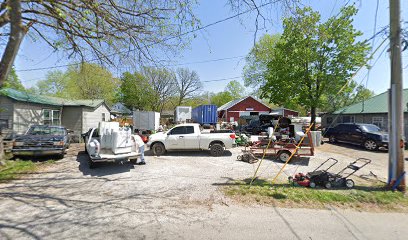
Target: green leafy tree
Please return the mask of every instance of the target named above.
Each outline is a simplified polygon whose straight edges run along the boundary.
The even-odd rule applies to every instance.
[[[307,7],[303,9],[297,9],[295,16],[283,19],[284,31],[279,42],[275,45],[265,76],[266,82],[262,89],[262,97],[270,99],[270,101],[280,105],[297,104],[311,110],[311,120],[315,121],[317,109],[325,106],[324,99],[334,98],[343,87],[350,84],[352,75],[358,68],[367,62],[366,56],[370,48],[366,41],[357,41],[357,37],[363,35],[352,26],[353,16],[358,12],[354,6],[342,8],[338,16],[329,18],[325,23],[320,23],[320,14]]]
[[[121,76],[120,95],[119,100],[126,106],[131,109],[136,109],[148,111],[148,110],[152,110],[151,106],[151,102],[155,95],[154,91],[152,87],[145,76],[137,72],[132,74],[128,72],[126,72]]]
[[[177,82],[175,73],[169,70],[161,68],[145,67],[140,71],[133,74],[127,73],[122,76],[120,90],[120,97],[126,106],[143,110],[149,110],[161,112],[167,107],[173,105],[174,102],[178,101],[178,94]]]
[[[141,73],[147,80],[153,89],[153,93],[152,98],[149,102],[153,111],[162,112],[167,103],[173,99],[177,94],[178,87],[177,82],[176,75],[174,72],[164,68],[146,67],[142,69]]]
[[[70,80],[69,76],[67,73],[60,70],[55,70],[57,71],[51,71],[46,74],[46,78],[47,79],[38,81],[34,89],[35,92],[42,95],[48,95],[65,98],[71,97],[67,89],[67,86]]]
[[[10,73],[4,85],[5,88],[11,88],[20,91],[24,91],[26,90],[22,83],[21,82],[17,74],[16,73],[14,68],[12,68]]]
[[[219,107],[230,101],[234,100],[235,99],[231,94],[231,93],[227,91],[222,91],[224,92],[221,92],[213,94],[212,95],[210,99],[211,104],[213,104]]]
[[[361,85],[357,86],[357,83],[353,81],[342,91],[338,94],[334,96],[323,96],[323,102],[326,102],[326,106],[322,107],[323,111],[330,112],[336,111],[337,110],[343,107],[348,106],[354,103],[363,101],[374,96],[374,92],[368,89]]]
[[[246,87],[250,86],[256,89],[255,91],[258,92],[258,89],[265,84],[266,80],[264,74],[267,70],[267,66],[270,60],[273,56],[273,53],[277,43],[281,36],[277,34],[273,35],[265,34],[259,40],[251,50],[249,54],[247,55],[246,60],[246,64],[243,71],[244,79],[244,83]]]
[[[116,100],[116,94],[118,90],[119,86],[119,80],[114,78],[111,72],[107,70],[96,64],[91,64],[85,63],[79,66],[72,66],[67,70],[66,75],[68,79],[65,87],[64,88],[70,98],[79,99],[103,99],[109,104],[113,104]]]
[[[242,84],[235,80],[234,81],[230,81],[225,88],[224,91],[229,93],[232,97],[233,99],[237,99],[243,97],[245,94],[245,88]]]

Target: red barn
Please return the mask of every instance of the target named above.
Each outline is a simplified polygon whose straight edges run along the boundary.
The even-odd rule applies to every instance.
[[[264,103],[259,99],[249,96],[243,98],[231,101],[225,104],[218,108],[218,116],[221,121],[232,122],[238,120],[240,116],[250,116],[263,114],[267,114],[271,112],[271,108],[270,108]]]

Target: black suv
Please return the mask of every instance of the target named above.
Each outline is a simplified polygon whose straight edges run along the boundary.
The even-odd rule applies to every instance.
[[[330,143],[341,142],[345,142],[364,146],[368,150],[375,150],[381,147],[388,148],[388,133],[381,132],[380,128],[375,125],[371,124],[349,123],[343,123],[336,126],[332,128],[328,128],[326,132],[323,133],[324,137],[328,137]]]

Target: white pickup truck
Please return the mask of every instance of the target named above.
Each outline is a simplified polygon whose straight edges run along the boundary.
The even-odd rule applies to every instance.
[[[98,128],[92,128],[86,133],[82,135],[85,142],[86,151],[89,157],[88,159],[89,167],[94,168],[98,162],[119,161],[130,161],[135,164],[138,156],[139,156],[138,147],[130,128],[126,128],[119,127],[119,122],[100,122]]]
[[[211,156],[223,156],[224,150],[232,148],[235,141],[235,133],[202,133],[199,124],[181,124],[174,127],[166,132],[162,132],[151,135],[147,144],[153,152],[154,154],[159,156],[164,154],[168,150],[210,150]]]

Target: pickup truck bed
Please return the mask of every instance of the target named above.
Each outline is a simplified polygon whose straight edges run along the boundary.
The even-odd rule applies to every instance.
[[[95,163],[102,162],[129,161],[129,159],[132,163],[136,163],[137,158],[140,154],[134,138],[131,134],[130,129],[119,129],[119,125],[116,123],[107,123],[103,122],[98,129],[96,128],[91,129],[85,134],[82,135],[86,144],[86,151],[89,157],[88,161],[90,168],[94,168]]]

